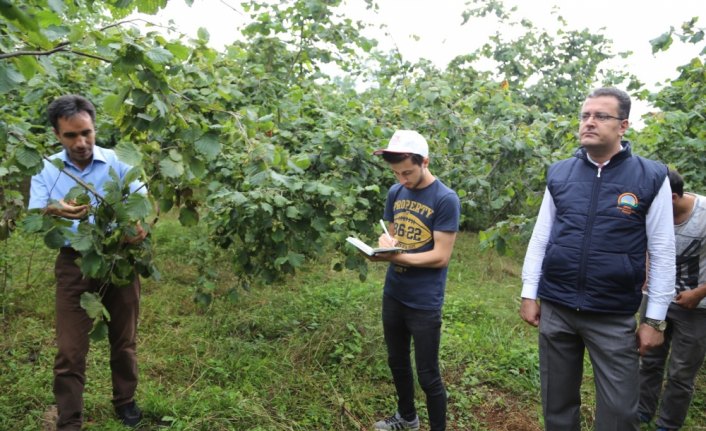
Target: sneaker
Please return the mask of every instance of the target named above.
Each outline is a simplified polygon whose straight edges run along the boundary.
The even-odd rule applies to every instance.
[[[397,431],[404,430],[419,431],[419,419],[416,415],[413,421],[408,421],[401,417],[398,411],[393,416],[377,422],[373,425],[375,430],[384,430]]]
[[[138,406],[136,405],[135,400],[127,404],[119,406],[115,408],[116,414],[122,424],[129,427],[136,427],[142,419],[142,413]]]

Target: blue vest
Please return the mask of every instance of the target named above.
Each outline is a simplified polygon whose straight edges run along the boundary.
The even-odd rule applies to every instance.
[[[632,314],[638,310],[642,296],[641,289],[644,283],[647,246],[646,223],[647,212],[666,178],[667,166],[632,154],[629,141],[622,141],[624,150],[614,156],[598,175],[598,168],[589,161],[583,148],[578,150],[573,157],[553,164],[548,171],[547,185],[556,206],[556,214],[543,263],[538,295],[542,299],[578,310],[595,312]]]

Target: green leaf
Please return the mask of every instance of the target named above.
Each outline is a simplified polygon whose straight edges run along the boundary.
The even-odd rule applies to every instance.
[[[20,83],[24,82],[24,78],[14,67],[11,62],[3,61],[0,64],[0,94],[7,93],[17,88]]]
[[[653,54],[659,51],[664,51],[668,49],[673,42],[672,35],[672,30],[664,33],[658,37],[649,41],[652,47],[652,52]]]
[[[286,216],[291,219],[299,219],[300,217],[300,213],[297,207],[293,206],[289,206],[286,210]]]
[[[299,267],[303,264],[305,260],[305,256],[304,255],[299,253],[289,252],[287,256],[287,259],[290,264],[294,267]]]
[[[81,193],[83,194],[78,195],[75,200],[76,205],[89,205],[91,204],[91,200],[90,196],[86,193]]]
[[[166,48],[170,51],[169,52],[175,56],[177,60],[182,60],[180,61],[186,60],[189,56],[191,52],[190,48],[178,42],[173,42],[166,44]]]
[[[107,338],[108,334],[108,327],[107,323],[103,320],[98,320],[100,321],[95,322],[93,328],[89,334],[90,340],[95,342],[103,340]]]
[[[321,183],[317,184],[317,189],[318,193],[324,196],[330,196],[334,194],[335,190],[334,188],[325,184]]]
[[[169,158],[174,161],[177,162],[179,162],[183,160],[183,156],[182,155],[178,150],[174,149],[170,149],[169,152]]]
[[[209,31],[202,27],[200,27],[197,32],[197,36],[200,41],[207,42],[209,41],[210,37]]]
[[[123,184],[125,185],[129,185],[140,178],[142,174],[142,168],[138,166],[134,166],[127,172],[123,178]]]
[[[103,315],[104,306],[101,298],[97,293],[93,292],[83,292],[80,297],[80,305],[86,312],[90,319],[97,319]]]
[[[35,168],[41,163],[42,159],[40,153],[35,149],[24,146],[20,146],[15,153],[15,157],[18,163],[27,168]]]
[[[14,59],[15,64],[24,78],[24,79],[28,80],[35,76],[35,74],[42,72],[42,68],[40,64],[34,57],[28,56],[21,56]]]
[[[184,173],[184,167],[182,163],[173,161],[170,157],[166,157],[160,161],[159,165],[161,174],[168,178],[180,178]]]
[[[103,262],[103,258],[94,251],[90,251],[82,256],[80,264],[81,271],[84,276],[92,278],[100,278],[102,271]]]
[[[151,213],[152,209],[152,205],[150,201],[146,196],[139,193],[132,193],[128,198],[125,206],[127,213],[132,220],[138,220],[143,219]]]
[[[159,47],[153,47],[148,50],[145,54],[147,58],[158,64],[162,64],[167,63],[174,57],[171,52],[163,48]]]
[[[61,0],[48,0],[48,4],[52,11],[56,13],[61,14],[64,12],[64,2]]]
[[[62,170],[65,168],[65,164],[64,161],[59,158],[55,158],[51,160],[52,165],[57,168],[57,169]]]
[[[80,252],[86,252],[90,250],[94,247],[93,238],[93,226],[86,222],[84,222],[79,224],[77,231],[68,233],[67,235],[72,247]]]
[[[179,213],[179,219],[180,223],[184,226],[194,226],[198,224],[199,218],[199,214],[194,208],[182,207]]]
[[[61,228],[54,227],[47,232],[44,237],[44,241],[47,247],[54,249],[58,249],[66,245],[66,239]]]
[[[215,159],[221,152],[221,144],[219,141],[219,136],[216,134],[210,133],[205,134],[195,142],[195,147],[197,151],[205,156],[208,161]]]
[[[309,168],[311,164],[311,160],[308,154],[300,154],[298,155],[293,157],[292,160],[295,165],[299,168],[303,170],[305,170]]]
[[[273,198],[273,203],[274,203],[276,207],[282,207],[286,206],[289,202],[289,200],[284,197],[280,195],[275,195]]]
[[[82,186],[78,185],[74,185],[64,197],[64,200],[68,202],[69,201],[75,201],[80,195],[85,194],[85,190]]]
[[[189,168],[194,177],[199,178],[204,178],[208,171],[205,162],[196,158],[192,158],[189,162]]]
[[[31,233],[35,233],[39,232],[43,229],[44,219],[44,215],[40,213],[32,214],[27,216],[22,220],[21,225],[24,232]]]
[[[114,149],[119,159],[123,162],[131,166],[135,167],[141,165],[142,161],[142,155],[138,147],[134,144],[130,142],[120,142]]]
[[[119,95],[115,94],[109,94],[104,98],[103,105],[103,109],[105,113],[113,117],[117,117],[123,107],[124,98]]]
[[[14,22],[25,30],[29,30],[32,32],[38,31],[38,25],[32,18],[10,0],[0,0],[0,14],[9,20]]]

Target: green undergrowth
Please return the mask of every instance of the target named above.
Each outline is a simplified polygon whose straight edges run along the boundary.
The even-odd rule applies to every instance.
[[[329,256],[308,264],[301,272],[279,284],[242,287],[238,276],[232,273],[227,251],[212,250],[203,239],[207,235],[199,228],[185,229],[170,219],[160,221],[154,233],[161,279],[143,281],[138,351],[141,379],[136,398],[147,416],[143,429],[197,430],[367,430],[374,421],[395,410],[394,390],[387,365],[380,321],[380,308],[384,264],[372,264],[368,279],[362,283],[354,273],[332,271]],[[449,430],[539,429],[540,419],[536,332],[518,318],[521,252],[510,258],[480,252],[475,234],[460,234],[449,271],[441,352],[442,367],[449,395]],[[53,251],[47,250],[40,241],[16,235],[3,245],[11,254],[12,277],[2,293],[3,312],[0,347],[0,430],[36,430],[42,428],[42,417],[52,401],[53,328]],[[107,341],[98,341],[91,346],[85,400],[86,430],[121,430],[112,413]],[[422,422],[427,423],[423,395],[419,389],[416,397]],[[206,291],[210,296],[208,303],[194,298]],[[590,414],[591,390],[585,396],[588,406],[583,413]],[[703,406],[705,400],[699,395],[694,406]]]

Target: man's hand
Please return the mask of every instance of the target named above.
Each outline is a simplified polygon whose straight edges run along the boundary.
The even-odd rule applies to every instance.
[[[644,324],[640,324],[637,334],[638,348],[639,353],[642,357],[649,350],[656,347],[660,346],[664,341],[664,333],[648,325],[643,323]]]
[[[366,255],[366,257],[369,261],[376,262],[391,262],[399,254],[395,252],[386,252],[384,253],[378,253],[373,256]],[[388,235],[384,233],[379,236],[378,242],[378,247],[382,248],[395,247],[398,243],[395,239]]]
[[[126,236],[123,240],[123,242],[132,245],[136,245],[141,243],[145,239],[147,235],[147,231],[143,229],[139,221],[135,224],[136,235],[132,236]]]
[[[536,327],[539,325],[540,317],[540,307],[536,300],[527,298],[522,298],[520,310],[520,315],[524,321],[531,325]]]
[[[687,309],[693,309],[697,307],[701,300],[705,297],[706,293],[706,286],[701,286],[697,288],[692,290],[687,290],[679,293],[675,298],[674,302],[679,305]]]
[[[384,233],[382,234],[381,234],[378,240],[378,246],[381,248],[395,247],[399,243],[394,238]]]
[[[75,205],[74,201],[67,202],[62,199],[60,199],[57,204],[50,205],[46,209],[46,213],[68,219],[81,219],[87,216],[90,206],[91,205]]]

